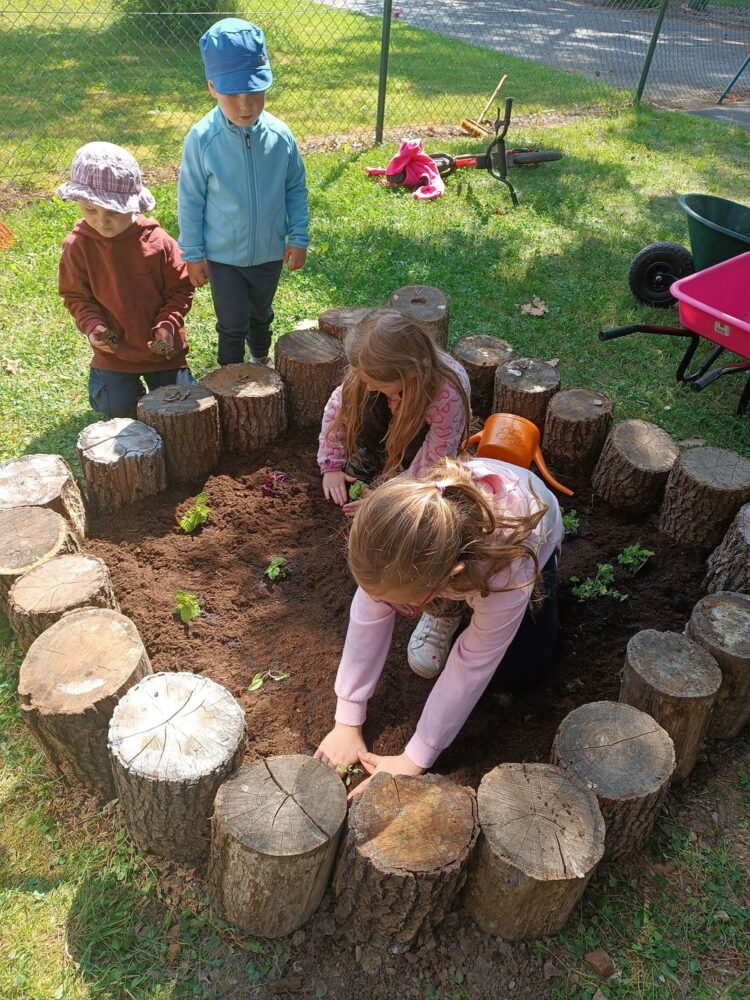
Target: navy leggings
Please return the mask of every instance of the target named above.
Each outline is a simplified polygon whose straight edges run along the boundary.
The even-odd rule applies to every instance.
[[[145,394],[146,389],[141,381],[143,378],[149,390],[171,385],[187,385],[194,384],[195,380],[189,368],[183,368],[139,374],[127,373],[96,368],[91,368],[89,376],[89,401],[93,410],[104,415],[109,419],[116,417],[135,417],[138,399]]]

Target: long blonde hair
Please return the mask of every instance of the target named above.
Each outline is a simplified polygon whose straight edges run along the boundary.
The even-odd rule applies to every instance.
[[[342,405],[329,431],[329,436],[345,428],[347,454],[355,456],[369,395],[363,375],[381,383],[398,382],[402,384],[401,402],[391,421],[385,440],[385,459],[383,476],[393,476],[402,466],[407,447],[423,427],[427,410],[437,397],[444,381],[449,381],[457,390],[464,406],[466,431],[470,421],[470,408],[466,393],[456,372],[445,363],[434,343],[422,328],[393,308],[378,308],[370,311],[346,337],[344,347],[349,366],[342,383]]]
[[[534,600],[540,596],[540,576],[536,551],[529,543],[529,536],[547,513],[548,507],[531,491],[537,503],[534,510],[523,516],[499,515],[490,499],[475,482],[467,465],[454,459],[443,458],[416,479],[395,478],[383,484],[367,496],[355,517],[348,541],[348,566],[359,587],[377,594],[400,589],[424,592],[437,589],[445,583],[450,591],[459,594],[478,591],[484,598],[493,591],[490,579],[518,559],[529,559],[532,569],[529,580],[519,585],[500,589],[519,589],[534,580]],[[451,577],[451,570],[461,562],[464,570]]]

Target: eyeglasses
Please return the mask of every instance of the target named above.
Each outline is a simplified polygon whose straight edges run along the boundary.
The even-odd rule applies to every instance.
[[[413,617],[422,613],[424,609],[433,599],[437,594],[443,585],[442,583],[428,594],[428,595],[419,605],[399,604],[383,600],[382,603],[386,604],[388,607],[397,613],[407,617]]]

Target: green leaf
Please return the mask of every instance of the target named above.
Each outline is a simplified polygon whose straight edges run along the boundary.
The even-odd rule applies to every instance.
[[[173,613],[178,614],[183,623],[188,623],[198,617],[201,613],[200,605],[197,597],[182,590],[177,590],[175,597],[175,607]]]
[[[278,682],[282,681],[289,678],[290,674],[287,672],[275,670],[269,670],[268,673],[268,677],[272,680]]]
[[[247,950],[255,954],[261,954],[263,951],[263,947],[262,943],[255,939],[249,938],[247,942]]]
[[[260,672],[254,675],[248,689],[249,693],[255,691],[262,687],[264,680],[264,674]]]

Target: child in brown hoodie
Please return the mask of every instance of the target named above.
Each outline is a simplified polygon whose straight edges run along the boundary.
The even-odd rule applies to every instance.
[[[89,400],[93,409],[110,417],[134,417],[138,399],[145,391],[141,378],[150,390],[166,385],[191,384],[195,381],[185,360],[188,350],[183,321],[192,304],[193,288],[175,241],[155,221],[140,214],[153,208],[156,200],[143,184],[137,162],[125,149],[106,142],[92,142],[80,148],[74,156],[70,180],[56,191],[62,199],[80,202],[83,219],[65,239],[59,266],[59,291],[65,305],[93,348],[89,379]]]

